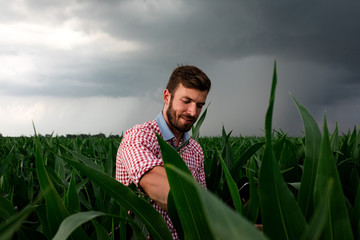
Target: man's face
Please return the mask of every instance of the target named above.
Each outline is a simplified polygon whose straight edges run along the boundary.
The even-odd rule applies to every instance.
[[[165,112],[167,116],[164,116],[167,121],[168,125],[175,135],[184,133],[190,130],[192,126],[196,121],[205,103],[208,92],[195,89],[185,88],[181,83],[176,89],[172,95],[167,89],[164,92]]]

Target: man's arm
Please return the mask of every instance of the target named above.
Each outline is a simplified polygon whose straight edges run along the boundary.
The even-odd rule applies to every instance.
[[[160,166],[156,166],[144,174],[140,180],[139,184],[142,189],[148,194],[150,198],[156,202],[161,208],[167,211],[167,199],[169,192],[170,188],[168,182],[168,181],[164,167]]]

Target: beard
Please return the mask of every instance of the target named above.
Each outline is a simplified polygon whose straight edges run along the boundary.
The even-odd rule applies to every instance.
[[[173,101],[173,97],[171,95],[169,106],[166,112],[166,115],[169,121],[170,127],[175,129],[180,132],[182,132],[184,133],[189,131],[193,125],[195,123],[196,119],[195,117],[184,114],[181,114],[177,115],[175,110],[174,110],[172,105]],[[193,121],[190,123],[181,123],[180,120],[181,117],[185,117],[186,119],[190,119]]]

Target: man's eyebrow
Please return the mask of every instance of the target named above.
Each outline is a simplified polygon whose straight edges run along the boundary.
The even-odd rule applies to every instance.
[[[185,96],[181,98],[183,98],[184,99],[193,101],[193,99],[189,97]]]
[[[183,99],[192,101],[196,101],[191,98],[186,96],[185,96],[180,99]],[[205,102],[199,102],[196,104],[200,104],[204,105],[207,103]]]

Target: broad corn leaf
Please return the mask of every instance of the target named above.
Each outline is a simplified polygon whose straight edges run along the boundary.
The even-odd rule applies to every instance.
[[[274,104],[276,83],[277,79],[276,72],[276,64],[275,66],[269,105],[266,115],[265,122],[266,142],[264,156],[260,170],[259,185],[259,194],[263,227],[264,233],[272,239],[297,239],[302,233],[307,225],[307,224],[294,197],[290,191],[281,174],[272,148],[272,116]]]
[[[304,232],[301,237],[301,240],[306,240],[310,239],[314,240],[321,239],[321,236],[327,220],[328,218],[328,209],[330,204],[329,202],[333,189],[333,181],[334,180],[330,179],[326,187],[326,191],[322,200],[322,202],[319,206],[319,207],[315,209],[313,216],[311,218],[309,225]]]
[[[53,239],[54,240],[60,240],[67,239],[74,230],[79,227],[84,223],[91,220],[96,217],[100,216],[105,215],[105,213],[93,211],[88,211],[90,212],[82,212],[71,215],[63,220],[56,234]]]
[[[298,196],[299,205],[306,219],[310,220],[309,219],[312,215],[314,210],[313,201],[313,196],[315,180],[317,168],[320,149],[321,138],[321,134],[317,124],[310,112],[293,97],[293,101],[294,101],[298,109],[302,119],[304,125],[305,131],[305,155],[304,166],[301,184]]]
[[[156,134],[159,144],[164,164],[167,163],[175,165],[178,168],[190,175],[192,174],[184,161],[181,157],[179,153],[172,147],[162,139],[160,135]]]
[[[65,197],[65,203],[68,210],[73,213],[80,212],[80,203],[78,197],[78,195],[76,189],[76,185],[75,180],[74,173],[73,171],[71,178],[69,187],[67,193]]]
[[[189,202],[185,203],[178,201],[182,208],[184,204],[191,205],[196,209],[196,213],[192,213],[202,217],[199,221],[202,221],[207,229],[197,229],[201,232],[186,232],[185,227],[185,239],[250,239],[266,239],[266,237],[244,218],[226,205],[214,195],[199,184],[189,175],[171,164],[165,164],[170,184],[173,185],[181,185],[181,187],[174,189],[173,193],[176,199],[180,199],[184,198]]]
[[[219,151],[218,152],[218,153],[221,163],[227,184],[233,201],[236,210],[240,215],[242,212],[242,205],[239,193],[239,191],[236,184],[229,171]]]
[[[176,175],[168,175],[168,169],[166,166],[171,164],[182,170],[186,174],[191,178],[192,178],[190,171],[181,157],[175,149],[168,144],[158,135],[157,135],[165,168],[167,175],[170,187],[170,193],[173,200],[175,204],[178,215],[181,222],[182,228],[184,232],[185,239],[213,239],[207,222],[203,217],[203,211],[201,202],[193,195],[187,185],[183,184],[182,180]]]
[[[314,208],[320,207],[323,201],[323,197],[325,196],[326,188],[328,181],[331,180],[334,182],[334,187],[332,193],[329,198],[328,218],[327,223],[323,232],[322,239],[353,239],[353,236],[347,208],[345,203],[345,199],[342,187],[336,166],[330,143],[330,139],[325,116],[324,119],[324,127],[319,159],[318,167],[316,175],[314,194]]]

